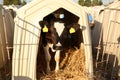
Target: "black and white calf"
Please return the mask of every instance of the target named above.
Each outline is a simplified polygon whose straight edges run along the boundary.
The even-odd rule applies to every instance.
[[[44,21],[40,21],[39,23],[42,29],[41,29],[42,45],[44,50],[46,62],[47,62],[47,67],[46,72],[49,73],[50,71],[50,64],[49,66],[51,58],[49,51],[49,49],[50,47],[52,51],[55,52],[55,58],[56,64],[55,71],[56,73],[59,69],[60,53],[61,50],[72,48],[76,48],[74,47],[79,48],[80,46],[81,41],[82,43],[82,32],[80,28],[80,25],[77,23],[73,23],[69,25],[67,25],[61,21],[57,20],[56,21],[54,20],[48,20],[50,21],[42,20]]]

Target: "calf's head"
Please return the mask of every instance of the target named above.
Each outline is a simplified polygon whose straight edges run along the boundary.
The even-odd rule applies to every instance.
[[[44,45],[45,46],[48,44],[46,43],[56,44],[57,42],[57,38],[56,29],[54,27],[52,22],[50,23],[49,23],[46,21],[40,21],[39,23],[41,27],[41,32],[42,42]]]

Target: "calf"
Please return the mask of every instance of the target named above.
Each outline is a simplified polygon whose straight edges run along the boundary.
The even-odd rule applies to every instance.
[[[49,66],[51,58],[49,51],[49,49],[50,47],[52,51],[55,52],[55,58],[56,64],[55,71],[56,73],[59,69],[60,53],[60,51],[66,49],[71,48],[75,48],[75,47],[79,48],[80,46],[80,44],[82,40],[82,33],[80,27],[80,25],[76,23],[73,23],[69,25],[66,25],[62,22],[56,21],[50,20],[52,21],[48,21],[42,20],[44,21],[40,21],[39,23],[42,29],[41,30],[42,43],[45,54],[45,58],[47,63],[47,68],[46,72],[49,73],[50,71],[50,66]]]

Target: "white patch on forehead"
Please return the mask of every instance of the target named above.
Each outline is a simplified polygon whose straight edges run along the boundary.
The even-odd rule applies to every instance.
[[[64,29],[64,23],[56,22],[54,23],[54,27],[55,27],[57,32],[60,37]]]

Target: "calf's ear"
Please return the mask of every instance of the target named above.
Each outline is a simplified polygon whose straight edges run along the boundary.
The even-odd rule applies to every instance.
[[[80,27],[80,24],[77,25]]]
[[[41,27],[44,27],[44,21],[40,21],[39,24]]]

